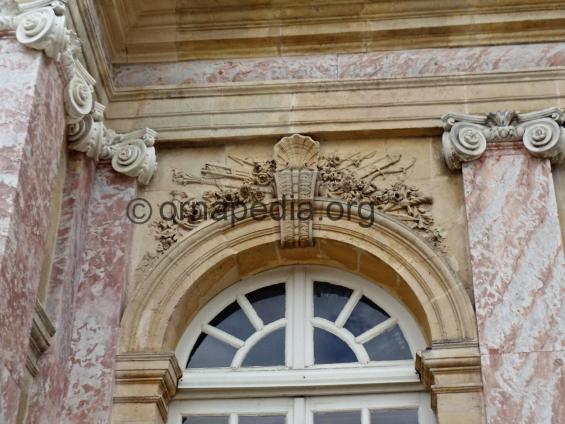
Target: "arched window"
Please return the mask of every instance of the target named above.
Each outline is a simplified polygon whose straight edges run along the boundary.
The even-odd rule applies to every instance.
[[[415,321],[402,305],[381,288],[349,273],[322,267],[290,267],[261,274],[228,288],[202,308],[183,336],[177,349],[177,356],[184,371],[177,395],[169,409],[169,423],[182,424],[426,424],[435,422],[427,393],[423,391],[414,368],[415,351],[425,348],[425,341]]]

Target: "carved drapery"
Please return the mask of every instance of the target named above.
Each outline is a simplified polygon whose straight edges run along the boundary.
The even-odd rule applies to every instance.
[[[66,27],[65,6],[63,2],[56,0],[38,0],[18,5],[21,13],[15,16],[0,16],[0,31],[15,30],[17,40],[23,45],[30,48],[43,51],[47,56],[60,63],[65,84],[64,95],[67,129],[71,149],[83,152],[96,161],[110,161],[116,171],[138,179],[141,184],[147,184],[156,170],[156,157],[154,143],[156,132],[148,128],[124,134],[117,134],[103,125],[103,107],[94,101],[94,86],[96,82],[79,60],[80,41],[75,33]]]
[[[565,161],[565,130],[563,126],[565,118],[563,111],[555,107],[528,113],[519,113],[515,111],[500,111],[483,115],[470,115],[455,113],[447,113],[442,119],[444,127],[443,140],[443,150],[446,163],[451,170],[461,169],[462,163],[475,160],[482,156],[489,143],[522,142],[527,151],[534,156],[549,159],[554,166]]]

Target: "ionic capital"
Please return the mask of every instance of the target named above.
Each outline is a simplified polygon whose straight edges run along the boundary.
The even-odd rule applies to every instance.
[[[103,124],[103,106],[95,102],[94,95],[95,80],[81,63],[78,57],[81,47],[80,41],[75,33],[66,27],[65,2],[58,0],[38,0],[19,4],[20,13],[15,16],[0,16],[0,31],[15,31],[17,40],[23,45],[30,48],[43,51],[47,56],[60,63],[64,81],[64,104],[68,138],[71,149],[83,152],[96,161],[111,160],[114,170],[132,177],[136,177],[141,184],[148,184],[156,169],[154,142],[157,133],[150,129],[143,129],[124,134],[117,134]]]
[[[538,157],[548,159],[554,164],[562,163],[565,159],[565,131],[563,124],[565,117],[561,109],[555,107],[528,113],[519,113],[515,111],[500,111],[483,115],[470,115],[455,113],[448,113],[442,117],[444,129],[442,141],[444,157],[448,166],[452,170],[461,169],[462,163],[478,159],[485,151],[488,143],[521,142],[531,155]]]

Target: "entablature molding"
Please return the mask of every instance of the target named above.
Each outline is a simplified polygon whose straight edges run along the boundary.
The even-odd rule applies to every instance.
[[[157,167],[154,144],[157,133],[149,128],[118,134],[103,124],[104,107],[95,101],[94,88],[96,81],[82,64],[78,57],[82,45],[75,32],[68,29],[65,15],[66,7],[64,1],[54,0],[38,0],[18,4],[19,14],[12,16],[0,16],[0,32],[13,31],[19,43],[29,48],[42,51],[50,58],[59,63],[65,85],[64,90],[64,103],[68,137],[71,149],[83,152],[96,161],[110,161],[114,170],[137,179],[142,184],[148,184]]]
[[[501,145],[502,143],[521,142],[527,151],[533,156],[550,160],[554,166],[565,162],[565,129],[563,125],[565,118],[564,112],[558,106],[533,112],[525,113],[509,110],[502,110],[481,115],[471,115],[450,112],[442,117],[444,129],[442,141],[444,156],[448,167],[452,170],[461,169],[463,163],[479,159],[484,153],[489,145]]]

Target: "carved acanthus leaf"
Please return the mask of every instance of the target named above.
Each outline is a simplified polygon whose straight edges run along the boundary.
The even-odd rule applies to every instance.
[[[499,111],[482,116],[451,113],[446,114],[442,119],[444,124],[443,145],[444,156],[448,166],[451,170],[460,169],[463,163],[478,159],[485,151],[488,143],[512,142],[521,141],[526,149],[534,156],[549,159],[554,166],[565,161],[565,129],[563,128],[564,112],[558,108],[550,108],[530,113],[519,113],[515,111]]]

